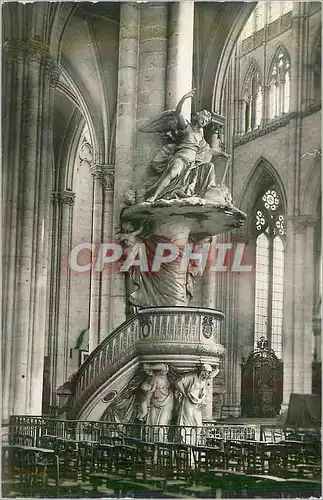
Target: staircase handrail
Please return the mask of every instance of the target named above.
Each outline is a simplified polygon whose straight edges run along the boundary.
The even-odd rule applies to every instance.
[[[73,377],[71,383],[73,392],[77,398],[86,390],[97,377],[98,372],[103,373],[107,366],[107,359],[111,359],[111,366],[119,362],[112,357],[115,352],[119,350],[120,356],[120,361],[126,357],[132,355],[132,350],[136,350],[137,346],[143,343],[149,343],[145,335],[145,325],[149,331],[149,324],[153,317],[157,317],[161,315],[165,315],[165,320],[174,314],[180,316],[184,314],[193,318],[195,317],[200,329],[202,328],[202,319],[200,319],[203,315],[207,318],[205,329],[212,328],[213,323],[208,321],[210,317],[217,320],[217,324],[224,319],[224,313],[213,309],[192,307],[151,307],[142,309],[125,321],[104,338],[102,342],[94,349]],[[214,344],[214,340],[209,338],[212,336],[205,333],[203,342]],[[195,330],[195,338],[192,342],[201,342],[200,337],[197,338],[196,329]],[[167,342],[167,338],[163,337],[160,342]],[[113,341],[120,337],[120,341],[113,343]],[[215,338],[215,343],[219,342],[219,338]],[[109,348],[111,357],[108,358]],[[131,328],[136,321],[138,323]]]
[[[142,309],[133,315],[122,323],[105,337],[97,347],[92,351],[84,362],[81,366],[78,371],[75,375],[75,380],[81,376],[98,352],[100,352],[108,342],[110,342],[119,332],[123,330],[128,326],[136,319],[148,313],[153,313],[182,312],[198,312],[212,315],[221,317],[223,320],[225,315],[221,312],[214,309],[204,308],[197,308],[181,307],[177,306],[175,307],[153,307]]]

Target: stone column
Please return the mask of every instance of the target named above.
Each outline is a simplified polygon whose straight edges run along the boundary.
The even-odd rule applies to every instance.
[[[286,261],[284,301],[283,353],[284,368],[283,393],[283,409],[287,409],[291,393],[311,393],[312,371],[312,316],[314,296],[314,229],[315,219],[311,216],[290,216],[288,225],[287,238],[287,253],[289,257]]]
[[[166,109],[174,109],[181,97],[192,89],[193,42],[194,38],[193,34],[194,22],[194,1],[187,1],[185,2],[172,2],[169,6],[170,11],[169,16],[168,39],[167,76]],[[191,109],[191,100],[188,100],[184,103],[182,111],[186,119],[190,121]]]
[[[217,239],[215,235],[210,242],[210,249],[208,259],[207,267],[205,271],[203,276],[202,287],[202,307],[211,308],[216,308],[216,273],[213,271],[211,271],[211,267],[215,264],[215,256],[216,250],[215,246]]]
[[[100,165],[96,164],[91,167],[91,172],[93,176],[94,187],[93,194],[92,244],[96,245],[95,255],[98,257],[101,243],[111,243],[112,239],[113,191],[113,187],[114,165]],[[109,307],[111,275],[111,268],[105,265],[101,271],[97,271],[94,264],[91,270],[91,288],[90,311],[89,348],[89,353],[98,345],[109,332]]]
[[[270,118],[269,117],[269,105],[271,96],[270,95],[270,85],[263,85],[262,89],[263,93],[263,105],[262,114],[263,112],[262,124],[263,126],[267,124]]]
[[[45,347],[45,325],[47,273],[48,266],[49,198],[52,179],[52,138],[53,96],[52,87],[57,81],[57,70],[49,56],[48,47],[41,43],[33,40],[7,40],[3,46],[4,65],[3,70],[3,172],[4,232],[7,236],[3,248],[3,337],[4,351],[2,384],[3,400],[3,418],[7,419],[10,414],[41,414],[42,400],[43,370]]]
[[[166,109],[165,97],[166,85],[167,51],[167,19],[168,7],[166,2],[149,2],[149,10],[145,4],[140,4],[140,29],[139,52],[138,95],[137,120],[138,127],[147,120],[157,115]],[[160,147],[158,143],[159,138],[159,134],[147,134],[138,132],[136,139],[136,170],[135,175],[137,187],[141,187],[146,181],[149,174],[150,166],[151,161]]]
[[[137,93],[138,65],[139,23],[140,3],[121,2],[120,7],[119,61],[118,78],[116,133],[115,171],[113,217],[113,237],[120,231],[120,213],[124,203],[124,194],[134,187],[134,155],[136,135]],[[110,325],[112,330],[125,320],[125,295],[124,276],[118,272],[118,266],[113,266],[111,280],[110,302],[111,306]]]
[[[102,240],[102,229],[103,191],[102,180],[103,172],[102,165],[95,164],[90,168],[93,179],[93,194],[92,217],[92,244],[96,246],[95,256],[98,256],[99,247]],[[91,353],[99,343],[100,331],[100,303],[101,273],[97,271],[94,265],[91,265],[91,270],[90,308],[89,346],[89,353]]]
[[[236,272],[231,272],[234,256],[234,252],[228,252],[226,261],[227,267],[227,272],[217,272],[217,293],[222,297],[221,310],[226,316],[222,331],[221,342],[226,349],[224,364],[225,394],[222,415],[224,417],[230,416],[239,417],[241,409],[241,356],[240,341],[238,335],[238,323],[239,311],[238,307],[239,287],[239,278]],[[243,242],[243,236],[238,236],[231,233],[229,242]],[[228,237],[224,235],[220,235],[221,241],[228,241]]]
[[[202,307],[212,308],[216,308],[216,273],[211,271],[210,268],[215,265],[216,257],[216,244],[220,236],[212,236],[208,260],[208,268],[203,275],[202,290]],[[227,160],[218,158],[215,161],[215,174],[217,183],[222,183],[223,178],[226,170]],[[218,149],[220,140],[219,137],[219,132],[216,126],[210,138],[210,144],[211,148]],[[224,183],[226,183],[225,179]]]
[[[52,230],[51,253],[50,294],[49,302],[51,311],[49,318],[49,347],[50,369],[51,398],[50,402],[52,406],[58,406],[58,401],[56,391],[68,378],[69,342],[69,338],[70,324],[69,320],[70,308],[70,277],[69,256],[72,244],[73,211],[73,207],[75,195],[72,191],[65,190],[52,192]]]
[[[236,124],[237,122],[236,129],[236,134],[237,138],[244,134],[245,130],[244,129],[244,122],[245,104],[245,99],[241,98],[242,99],[237,99],[237,115]]]

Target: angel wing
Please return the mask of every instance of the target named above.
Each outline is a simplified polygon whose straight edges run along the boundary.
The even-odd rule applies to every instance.
[[[140,132],[149,133],[162,133],[165,138],[175,139],[179,133],[183,130],[183,123],[181,118],[178,113],[174,110],[167,110],[148,120],[142,125],[138,128]]]

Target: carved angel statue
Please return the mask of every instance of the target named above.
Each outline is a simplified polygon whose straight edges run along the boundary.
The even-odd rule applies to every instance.
[[[204,137],[204,128],[212,122],[212,113],[206,110],[202,110],[194,115],[190,123],[182,116],[182,107],[185,100],[193,97],[196,88],[182,97],[175,110],[168,110],[149,120],[138,130],[142,132],[151,133],[161,132],[168,142],[158,151],[151,165],[156,176],[145,185],[145,195],[146,201],[152,203],[158,200],[171,200],[184,198],[197,197],[224,204],[225,200],[223,196],[221,186],[216,183],[214,163],[211,163],[212,156],[221,156],[229,159],[228,155],[220,149],[212,149]]]

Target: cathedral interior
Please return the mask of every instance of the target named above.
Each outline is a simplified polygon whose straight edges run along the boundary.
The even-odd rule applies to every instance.
[[[7,2],[2,5],[2,196],[3,203],[2,288],[2,495],[9,497],[121,497],[245,497],[320,496],[321,452],[320,419],[321,365],[321,3],[288,1],[228,2],[191,0],[183,2]],[[207,265],[201,271],[191,265],[182,270],[162,254],[163,266],[156,272],[142,268],[142,249],[148,258],[162,246],[176,246],[179,256],[208,247]]]

